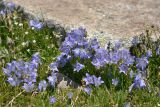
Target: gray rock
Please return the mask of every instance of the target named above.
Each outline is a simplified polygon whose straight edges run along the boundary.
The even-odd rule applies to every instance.
[[[132,36],[138,35],[144,31],[147,27],[151,25],[160,26],[160,19],[159,21],[160,13],[160,0],[9,0],[25,8],[25,11],[32,14],[37,17],[42,18],[46,20],[52,20],[52,25],[57,26],[58,25],[60,29],[58,30],[64,32],[62,28],[64,28],[66,32],[67,31],[73,28],[78,28],[76,27],[82,26],[86,28],[89,34],[89,38],[94,36],[98,35],[99,40],[104,43],[108,40],[115,40],[120,39],[124,41],[129,41]]]
[[[57,81],[58,83],[57,87],[61,89],[72,88],[79,88],[80,86],[80,85],[69,78],[63,74],[61,73],[57,73]]]

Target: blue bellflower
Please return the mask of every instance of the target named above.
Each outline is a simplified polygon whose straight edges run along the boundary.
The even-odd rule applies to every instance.
[[[129,87],[129,92],[131,92],[133,88],[139,88],[137,87],[142,88],[146,87],[146,84],[143,78],[142,79],[142,74],[141,73],[137,73],[139,74],[135,74],[137,75],[135,76],[133,84]]]
[[[8,4],[7,2],[5,6],[11,11],[14,11],[15,7],[15,4],[12,2],[8,2]]]
[[[152,56],[152,51],[151,50],[147,50],[146,54],[147,58],[148,58]]]
[[[74,71],[77,71],[78,72],[85,67],[84,65],[79,63],[80,62],[76,62],[76,64],[74,64]]]
[[[52,75],[47,78],[49,83],[52,87],[55,87],[55,83],[57,82],[57,78],[56,73],[52,72]]]
[[[7,14],[7,10],[5,9],[1,10],[0,11],[0,15],[6,15]]]
[[[71,56],[66,54],[67,53],[61,53],[57,58],[57,62],[59,66],[64,67],[67,62],[71,60],[72,57]]]
[[[7,80],[10,84],[12,86],[18,86],[21,82],[21,80],[14,76],[15,77],[8,77],[8,80]]]
[[[134,37],[133,38],[131,42],[132,42],[132,45],[136,45],[140,43],[139,37],[138,36],[136,36]]]
[[[28,83],[23,83],[25,84],[21,87],[27,92],[32,92],[34,89],[34,84],[30,83],[26,84]]]
[[[70,100],[73,96],[73,93],[71,92],[70,91],[67,95]]]
[[[95,54],[92,60],[92,64],[96,67],[98,68],[104,66],[105,66],[105,64],[110,62],[110,59],[108,54],[106,50],[102,48],[97,49],[95,50]]]
[[[40,82],[38,86],[38,90],[41,91],[45,91],[47,86],[47,82],[44,80],[40,81]]]
[[[17,61],[12,61],[12,62],[7,64],[6,68],[3,68],[4,75],[5,74],[8,78],[8,80],[7,81],[13,86],[17,86],[21,84],[19,83],[25,83],[24,86],[24,88],[28,89],[27,88],[27,84],[29,88],[30,84],[35,83],[38,75],[37,73],[37,69],[40,62],[40,57],[41,56],[37,57],[37,54],[35,54],[32,56],[32,60],[28,62],[22,61],[23,60]]]
[[[121,64],[119,67],[120,73],[123,72],[125,74],[126,74],[128,70],[128,66],[125,64]]]
[[[117,78],[116,79],[112,79],[112,84],[115,86],[117,86],[119,82]]]
[[[42,22],[40,22],[36,20],[30,20],[29,23],[30,27],[33,27],[37,29],[41,29],[43,26]]]
[[[76,48],[73,50],[72,51],[75,57],[79,57],[83,59],[87,59],[91,57],[91,55],[84,49]]]
[[[102,78],[100,77],[97,78],[95,75],[90,75],[87,73],[86,72],[86,77],[82,79],[85,81],[86,85],[94,84],[96,87],[100,86],[103,82],[104,84],[104,81],[100,79]]]
[[[51,69],[54,73],[54,71],[58,71],[58,63],[56,62],[52,62],[54,63],[51,63],[49,67],[50,67],[50,71]]]
[[[90,40],[90,47],[95,50],[99,48],[100,46],[97,38],[94,38]]]
[[[94,81],[92,76],[87,73],[86,72],[86,77],[82,79],[85,81],[86,85],[94,84]]]
[[[97,87],[104,83],[103,79],[102,81],[100,76],[99,78],[98,76],[98,78],[94,75],[93,74],[94,85]]]
[[[85,87],[84,89],[84,93],[85,91],[89,96],[91,93],[92,89],[89,87]]]
[[[117,40],[119,41],[115,41],[114,47],[115,51],[121,48],[122,44],[121,41]]]
[[[117,52],[113,53],[113,52],[108,53],[110,54],[111,63],[117,64],[120,59],[120,55],[119,57]]]
[[[139,69],[143,71],[145,70],[148,64],[148,60],[147,57],[143,57],[141,58],[137,58],[137,64],[136,65],[137,69]]]
[[[51,96],[49,101],[50,103],[51,104],[57,103],[56,102],[56,98],[52,96]]]
[[[156,49],[156,55],[160,55],[160,47]]]

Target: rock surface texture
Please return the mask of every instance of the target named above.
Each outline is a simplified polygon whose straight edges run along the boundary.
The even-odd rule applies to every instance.
[[[148,26],[154,25],[156,26],[160,26],[160,0],[9,0],[12,1],[16,4],[22,6],[28,12],[38,17],[38,16],[42,17],[46,20],[53,20],[54,24],[59,24],[63,27],[68,30],[72,28],[76,28],[80,26],[84,27],[86,28],[89,35],[89,37],[97,36],[98,35],[99,40],[102,41],[113,39],[120,39],[124,40],[124,39],[128,40],[129,38],[139,34],[143,32],[146,28]]]

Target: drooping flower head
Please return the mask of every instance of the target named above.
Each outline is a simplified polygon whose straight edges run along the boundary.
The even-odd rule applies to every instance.
[[[84,93],[85,91],[89,96],[91,93],[92,89],[89,87],[85,87],[84,89]]]
[[[28,83],[23,83],[25,84],[21,87],[27,92],[32,92],[34,89],[34,84],[30,83],[26,84]]]
[[[55,87],[56,81],[57,83],[57,78],[56,73],[52,72],[51,76],[50,76],[47,78],[50,85],[50,86]]]
[[[72,51],[73,50],[76,48],[80,48],[78,49],[82,48],[83,49],[88,47],[88,42],[86,38],[85,39],[86,33],[85,29],[84,29],[80,27],[80,28],[72,30],[70,31],[72,32],[67,33],[67,38],[66,36],[65,40],[60,47],[60,51],[67,54],[70,54]]]
[[[40,91],[45,91],[47,86],[47,82],[44,80],[43,80],[39,82],[38,89]]]
[[[56,98],[52,96],[51,96],[49,100],[50,104],[52,104],[56,103]]]
[[[98,76],[98,78],[94,75],[93,74],[94,85],[97,87],[104,83],[103,79],[102,81],[100,76],[99,78]]]
[[[86,72],[86,77],[82,79],[85,81],[86,85],[90,85],[93,84],[97,87],[104,83],[103,79],[102,81],[101,78],[102,77],[97,77],[94,75],[90,75],[87,73]]]
[[[10,84],[12,86],[18,86],[21,82],[21,80],[15,76],[13,77],[8,77],[8,80],[7,80]]]
[[[30,20],[29,23],[30,27],[33,27],[37,29],[41,29],[43,27],[43,23],[36,20]]]
[[[115,51],[121,48],[122,44],[121,41],[117,40],[119,41],[115,41],[114,46]]]
[[[104,65],[110,62],[110,57],[108,53],[105,49],[101,48],[98,49],[96,49],[95,52],[94,56],[92,60],[92,64],[96,67],[98,68],[104,66],[106,66]]]
[[[71,92],[70,91],[67,95],[70,100],[73,96],[73,93]]]
[[[4,74],[8,77],[8,80],[7,81],[13,86],[17,86],[21,84],[22,83],[24,84],[23,88],[27,90],[28,90],[28,88],[33,86],[36,81],[38,74],[37,72],[38,66],[40,62],[40,56],[38,54],[34,54],[32,57],[31,61],[26,62],[21,60],[17,61],[12,61],[11,63],[7,63],[7,66],[4,68],[3,69]]]
[[[160,55],[160,48],[159,46],[156,50],[156,55]]]
[[[13,2],[10,2],[6,3],[6,6],[9,10],[14,11],[15,7],[15,4]]]
[[[1,10],[0,11],[0,15],[6,15],[7,14],[7,10],[5,9]]]
[[[51,63],[49,67],[50,67],[50,70],[54,71],[52,72],[58,71],[58,63],[56,62],[52,62],[54,63]]]
[[[152,51],[151,50],[147,50],[146,54],[147,58],[148,58],[152,56]]]
[[[123,72],[125,74],[126,74],[128,70],[128,66],[125,64],[121,64],[119,67],[120,73]]]
[[[97,38],[94,38],[90,40],[90,47],[95,50],[99,48],[100,46]]]
[[[137,36],[133,37],[133,38],[131,42],[132,42],[132,45],[138,45],[136,44],[140,43],[139,37]]]
[[[87,59],[91,57],[90,53],[88,52],[86,51],[88,50],[77,48],[76,48],[73,50],[72,51],[75,57],[79,57],[83,59]]]
[[[142,58],[137,58],[137,64],[136,65],[137,69],[139,69],[143,71],[145,70],[148,64],[148,60],[147,57],[140,57]]]
[[[9,2],[3,1],[3,5],[7,11],[8,12],[13,12],[15,8],[15,4],[13,2]]]
[[[72,57],[71,56],[66,54],[67,53],[61,53],[57,58],[57,62],[59,66],[64,67],[67,62],[71,60]]]
[[[142,88],[146,87],[146,82],[145,84],[144,78],[143,78],[141,73],[138,73],[137,75],[136,73],[133,84],[129,87],[129,92],[131,92],[133,88]]]
[[[78,62],[77,61],[75,65],[74,63],[74,71],[77,71],[78,72],[85,67],[84,65]]]
[[[117,86],[119,82],[120,81],[116,78],[114,79],[112,79],[112,84],[115,86]]]
[[[86,85],[93,84],[94,84],[94,81],[92,76],[87,73],[86,72],[86,77],[82,79],[85,81]]]

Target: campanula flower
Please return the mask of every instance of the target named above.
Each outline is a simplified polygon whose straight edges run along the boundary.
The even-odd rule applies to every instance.
[[[30,83],[26,84],[28,83],[23,83],[25,84],[21,87],[27,92],[32,92],[34,89],[34,84]]]
[[[91,93],[92,89],[89,87],[85,87],[84,89],[84,93],[85,91],[89,96]]]
[[[112,79],[112,84],[115,86],[117,86],[119,82],[117,78],[116,79]]]
[[[124,107],[131,107],[131,103],[130,102],[126,102],[128,103],[125,103]]]
[[[102,66],[103,66],[99,60],[100,59],[94,58],[91,63],[96,67],[99,68]]]
[[[62,53],[57,57],[57,61],[58,65],[64,67],[67,62],[71,60],[72,57],[71,56],[66,54],[67,53]]]
[[[141,70],[144,71],[146,68],[148,64],[148,60],[147,57],[143,57],[141,58],[137,58],[137,62],[136,67]]]
[[[85,67],[84,65],[78,62],[77,61],[75,65],[74,63],[74,71],[77,71],[78,72]]]
[[[56,73],[52,72],[52,75],[47,78],[50,85],[54,87],[55,87],[55,83],[57,82],[57,78]]]
[[[136,36],[134,37],[133,38],[131,42],[132,42],[132,45],[136,45],[140,43],[139,37],[138,36]]]
[[[93,74],[94,85],[97,87],[104,83],[103,79],[102,81],[100,76],[99,78],[98,76],[98,78],[94,75]]]
[[[73,96],[73,93],[71,92],[70,91],[67,95],[70,100]]]
[[[94,81],[92,76],[87,73],[86,72],[86,77],[82,79],[85,81],[86,85],[93,84],[94,84]]]
[[[39,82],[38,89],[40,91],[45,91],[47,86],[47,82],[44,80],[43,80]]]
[[[90,44],[91,48],[95,50],[99,48],[100,46],[97,38],[94,38],[90,40]]]
[[[121,41],[117,40],[119,41],[115,41],[114,46],[115,51],[121,48],[122,44]]]
[[[128,70],[128,66],[125,64],[121,64],[119,67],[120,73],[123,72],[125,74],[126,74]]]
[[[12,2],[5,2],[4,0],[3,4],[8,11],[9,12],[13,12],[15,8],[15,4]]]
[[[12,86],[18,86],[21,82],[20,78],[19,80],[16,76],[12,77],[8,77],[8,80],[7,80],[10,84]]]
[[[56,103],[56,98],[52,96],[51,96],[49,100],[51,101],[49,101],[51,105],[52,104]]]
[[[156,55],[160,55],[160,47],[156,49]]]
[[[147,58],[148,58],[152,56],[152,51],[151,50],[147,50],[146,54]]]
[[[49,67],[50,67],[50,70],[54,71],[58,71],[58,63],[56,62],[52,62],[54,63],[51,63]]]
[[[30,27],[33,27],[37,29],[41,29],[43,26],[42,22],[40,22],[36,20],[30,20],[29,23]]]
[[[79,57],[83,59],[87,59],[91,57],[91,55],[84,49],[77,48],[73,50],[72,51],[75,57]]]

